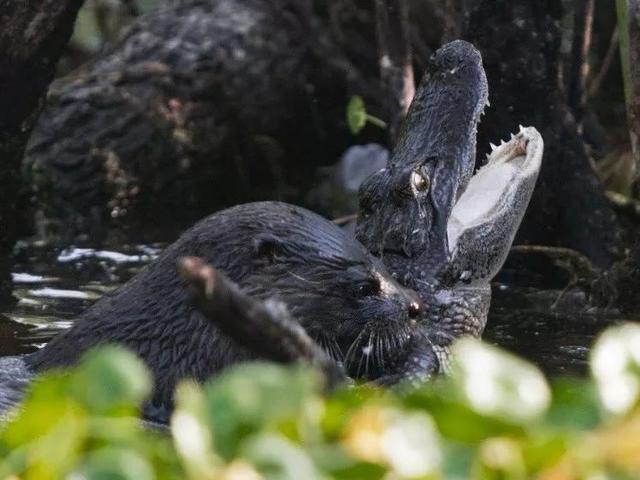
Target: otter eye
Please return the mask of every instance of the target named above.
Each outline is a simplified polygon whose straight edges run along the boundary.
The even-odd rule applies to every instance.
[[[364,282],[358,287],[358,291],[361,296],[369,296],[378,295],[381,290],[381,285],[379,279],[375,278],[370,278]]]
[[[429,179],[425,176],[418,172],[413,171],[411,175],[410,180],[412,185],[417,191],[422,192],[429,188]]]

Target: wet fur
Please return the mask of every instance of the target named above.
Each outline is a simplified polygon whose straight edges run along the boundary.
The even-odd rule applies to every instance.
[[[152,264],[115,292],[105,296],[80,316],[71,328],[56,337],[31,359],[32,366],[39,370],[72,364],[90,347],[107,342],[123,344],[141,356],[151,369],[156,381],[153,404],[162,408],[170,406],[174,387],[180,379],[187,377],[203,381],[226,366],[252,356],[222,335],[191,306],[176,271],[176,261],[182,256],[198,256],[221,270],[249,294],[261,299],[274,298],[284,302],[291,313],[332,356],[341,361],[345,360],[350,373],[362,376],[382,375],[388,350],[400,348],[407,337],[409,304],[417,298],[397,285],[378,260],[368,254],[363,246],[334,224],[304,209],[277,202],[264,202],[238,206],[213,214],[187,231]],[[388,286],[384,292],[371,291],[369,285],[380,275]],[[363,360],[363,342],[375,342],[373,353]]]

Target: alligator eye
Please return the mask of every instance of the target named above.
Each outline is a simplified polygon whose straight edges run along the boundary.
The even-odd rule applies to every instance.
[[[370,278],[364,282],[358,287],[358,291],[361,296],[371,296],[378,295],[381,290],[381,284],[378,278]]]
[[[429,188],[429,181],[428,177],[426,177],[419,173],[414,171],[411,175],[411,183],[417,191],[422,192]]]

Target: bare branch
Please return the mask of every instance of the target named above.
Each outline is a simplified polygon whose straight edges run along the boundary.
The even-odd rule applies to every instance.
[[[185,281],[193,302],[204,316],[213,323],[225,334],[257,355],[275,361],[284,363],[302,361],[315,365],[324,373],[329,387],[332,387],[345,378],[341,369],[289,314],[283,304],[272,302],[261,302],[242,292],[239,287],[219,271],[195,257],[186,257],[179,261],[179,273]]]
[[[572,48],[571,61],[571,68],[568,89],[568,103],[574,112],[577,120],[580,124],[586,105],[586,85],[589,72],[589,67],[588,56],[591,44],[594,4],[594,0],[579,0],[576,4],[574,15],[574,24]]]
[[[379,55],[379,65],[383,90],[383,94],[387,100],[387,113],[391,145],[394,144],[415,92],[415,85],[413,71],[408,17],[409,13],[407,0],[376,0],[376,21]]]
[[[595,75],[590,83],[588,90],[588,97],[591,98],[595,97],[599,91],[603,81],[610,69],[619,47],[619,30],[617,26],[612,33],[607,51],[597,74]]]

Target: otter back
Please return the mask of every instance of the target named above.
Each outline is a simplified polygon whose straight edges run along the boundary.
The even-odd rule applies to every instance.
[[[292,314],[336,358],[343,359],[345,351],[366,326],[374,324],[379,331],[384,324],[396,329],[406,323],[411,307],[415,308],[415,297],[398,286],[380,264],[366,252],[363,246],[334,224],[308,210],[277,202],[262,202],[233,207],[208,216],[186,232],[153,263],[116,291],[105,296],[77,318],[72,327],[56,337],[31,359],[36,370],[72,364],[89,348],[102,343],[115,342],[130,348],[144,360],[153,372],[156,383],[153,404],[162,407],[170,406],[174,386],[182,378],[187,377],[202,381],[231,363],[253,356],[224,336],[191,305],[176,270],[177,260],[184,256],[197,256],[221,270],[247,293],[260,299],[275,298],[285,303]]]

